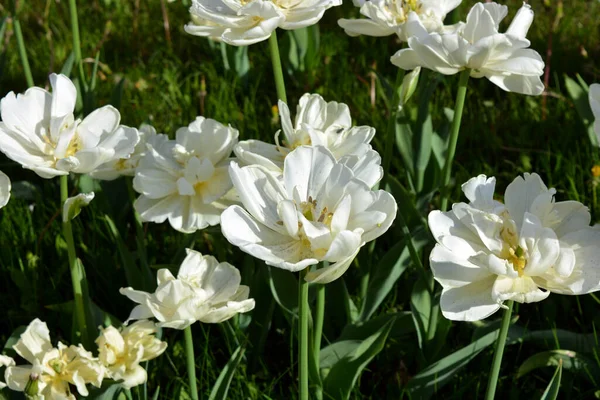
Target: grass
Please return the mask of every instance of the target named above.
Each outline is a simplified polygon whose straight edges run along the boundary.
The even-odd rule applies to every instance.
[[[110,103],[120,107],[123,123],[133,126],[149,121],[161,132],[172,134],[200,114],[230,124],[240,130],[240,139],[257,138],[270,141],[279,124],[272,108],[276,103],[267,42],[248,47],[248,72],[240,77],[235,68],[236,49],[228,48],[230,69],[226,70],[220,45],[185,34],[182,27],[188,20],[187,7],[179,2],[167,4],[169,35],[165,31],[163,10],[159,1],[95,0],[78,4],[84,57],[89,75],[96,52],[101,55],[95,99],[98,105]],[[497,176],[499,193],[519,173],[537,171],[549,186],[558,188],[557,200],[574,199],[589,206],[596,221],[600,212],[595,194],[597,182],[590,170],[599,161],[598,149],[590,146],[583,126],[565,90],[563,76],[579,73],[589,83],[600,80],[600,41],[599,2],[576,0],[564,3],[564,14],[557,24],[558,5],[530,1],[537,14],[529,35],[533,47],[546,59],[551,42],[548,96],[532,98],[506,93],[485,80],[470,80],[454,170],[453,201],[460,200],[460,183],[480,173]],[[220,371],[236,347],[236,342],[264,343],[264,348],[253,346],[235,376],[229,393],[231,399],[293,399],[296,391],[294,335],[286,315],[271,298],[266,267],[226,244],[217,227],[186,236],[164,225],[146,225],[149,256],[153,268],[176,267],[187,245],[237,265],[257,302],[250,327],[247,315],[221,326],[194,325],[200,398],[207,398]],[[15,185],[11,202],[0,214],[0,302],[5,310],[0,321],[0,343],[4,343],[16,328],[38,317],[48,322],[55,340],[70,336],[71,316],[58,306],[71,299],[66,247],[60,231],[58,181],[46,181],[2,157],[0,168],[11,177]],[[320,24],[320,48],[314,69],[301,74],[288,62],[289,36],[280,32],[284,67],[294,72],[285,76],[289,102],[293,106],[304,92],[314,92],[349,105],[356,124],[375,126],[378,130],[374,145],[381,153],[384,147],[383,134],[389,113],[384,96],[384,82],[392,83],[397,72],[388,59],[401,45],[393,38],[347,37],[335,22],[339,18],[359,14],[350,4],[328,11]],[[98,197],[74,223],[78,254],[84,262],[93,300],[103,310],[124,321],[133,305],[117,291],[126,284],[124,268],[104,219],[107,213],[115,222],[135,258],[135,230],[124,180],[99,184],[81,178],[75,183],[80,191],[95,185]],[[72,49],[67,1],[41,0],[21,3],[19,14],[35,83],[46,87],[48,73],[60,71]],[[369,366],[353,393],[352,398],[399,398],[402,384],[421,369],[415,333],[408,336],[391,336],[384,351]],[[520,325],[531,329],[563,329],[579,333],[593,333],[600,322],[598,303],[592,296],[573,298],[555,295],[548,301],[514,308]],[[539,342],[508,346],[504,359],[498,398],[540,396],[552,376],[553,368],[540,369],[518,380],[514,373],[526,358],[542,350],[561,347],[559,342]],[[165,355],[149,365],[150,394],[160,387],[160,399],[186,399],[185,357],[182,332],[170,330],[162,332],[170,347]],[[482,398],[492,355],[489,347],[438,393],[439,398]],[[10,23],[0,50],[0,94],[27,89]],[[413,269],[400,280],[378,313],[410,309],[410,293],[418,275]],[[443,77],[431,104],[435,127],[443,125],[443,107],[452,107],[458,76]],[[580,373],[571,372],[564,376],[563,398],[590,399],[597,388]],[[326,308],[325,342],[336,340],[347,320],[340,306],[332,298]],[[447,355],[471,342],[474,326],[455,323],[438,357]],[[359,305],[360,268],[352,268],[343,279],[352,299]],[[399,238],[397,226],[381,240],[373,256],[373,266]],[[405,175],[398,156],[392,163],[392,174],[404,182]],[[465,15],[472,3],[466,0],[451,18]],[[510,21],[521,1],[507,1]],[[0,4],[0,15],[7,15],[9,8]],[[372,89],[376,92],[374,104],[369,98]],[[339,282],[328,291],[341,290]]]

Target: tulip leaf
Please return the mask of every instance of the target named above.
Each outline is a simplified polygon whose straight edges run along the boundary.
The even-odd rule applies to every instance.
[[[374,313],[387,296],[395,284],[402,274],[410,264],[410,255],[404,239],[393,246],[383,257],[375,268],[375,273],[369,283],[365,298],[362,303],[360,314],[358,320],[362,322],[369,320]]]
[[[563,368],[570,370],[578,370],[583,372],[592,383],[597,386],[596,380],[600,375],[600,369],[596,363],[584,356],[573,351],[567,350],[552,350],[541,352],[530,357],[520,366],[517,372],[517,379],[537,369],[550,366],[557,366],[562,364]]]
[[[508,343],[511,344],[526,342],[534,342],[543,345],[547,348],[552,348],[556,349],[557,347],[564,348],[580,353],[592,353],[596,347],[596,338],[594,333],[586,334],[580,334],[561,329],[531,331],[521,326],[514,325],[510,327],[508,335]]]
[[[391,192],[396,200],[399,210],[401,210],[402,216],[409,229],[413,229],[420,225],[423,220],[422,216],[415,206],[416,200],[415,195],[406,189],[395,177],[390,175],[387,180],[387,184],[385,189]]]
[[[414,163],[415,178],[417,192],[423,191],[425,172],[429,163],[430,158],[432,151],[432,146],[433,128],[432,119],[429,107],[431,98],[439,81],[438,79],[432,79],[421,92],[419,98],[419,104],[416,125],[416,135],[414,139],[413,151],[416,156]]]
[[[411,312],[396,312],[382,315],[374,318],[364,323],[359,323],[346,326],[337,341],[348,340],[363,340],[379,331],[381,327],[388,323],[390,320],[394,320],[390,336],[397,340],[405,340],[407,335],[412,335],[415,331],[414,326],[412,323],[412,316]]]
[[[586,128],[590,143],[594,146],[599,146],[598,140],[593,127],[594,116],[591,109],[589,101],[588,92],[589,89],[574,80],[566,75],[565,76],[565,87],[574,104],[576,110],[583,124]],[[584,83],[582,79],[579,77],[580,82]]]
[[[274,267],[269,267],[269,282],[272,294],[276,302],[278,303],[291,325],[293,320],[298,318],[298,280],[292,272]],[[309,311],[309,326],[312,326],[312,316]]]
[[[362,340],[358,340],[343,340],[335,342],[327,346],[320,351],[320,368],[323,369],[331,368],[340,360],[356,349],[362,342]]]
[[[414,177],[414,166],[415,162],[413,156],[413,139],[414,135],[410,123],[410,119],[404,108],[396,113],[395,136],[395,141],[404,165],[408,172],[409,176]]]
[[[414,285],[411,295],[411,309],[414,323],[417,331],[419,347],[423,350],[427,341],[432,308],[432,300],[428,287],[428,283],[421,276]]]
[[[554,374],[548,386],[542,395],[541,400],[556,400],[558,397],[562,375],[562,359],[558,365]]]
[[[98,388],[91,387],[89,390],[89,394],[85,399],[94,400],[110,400],[117,399],[124,388],[119,384],[112,381],[112,383],[107,384],[109,381],[105,380],[103,383],[102,387]]]
[[[71,52],[67,58],[60,72],[62,74],[67,75],[65,76],[70,76],[74,63],[75,57],[74,52]]]
[[[383,349],[394,322],[394,318],[385,324],[375,333],[370,336],[351,352],[347,354],[332,366],[325,380],[323,385],[326,398],[335,399],[348,399],[352,390],[362,371],[377,354]]]
[[[237,368],[245,353],[245,349],[239,346],[234,352],[229,360],[219,375],[209,397],[209,400],[223,400],[227,399],[227,395],[232,379]]]
[[[484,336],[465,347],[447,356],[423,369],[408,382],[406,389],[410,394],[412,398],[425,399],[430,397],[439,389],[455,376],[458,371],[465,366],[483,350],[495,342],[498,335],[498,331],[494,331]]]
[[[17,354],[13,347],[19,340],[21,335],[24,333],[28,326],[23,325],[18,327],[13,331],[8,339],[5,343],[3,349],[1,353],[6,355],[12,358],[16,358]]]

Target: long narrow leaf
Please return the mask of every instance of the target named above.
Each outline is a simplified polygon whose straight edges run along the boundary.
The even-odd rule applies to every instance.
[[[232,380],[235,372],[237,368],[245,353],[245,349],[239,346],[232,355],[230,359],[221,372],[213,388],[209,397],[209,400],[222,400],[227,399],[227,394]]]
[[[562,362],[559,362],[559,364],[553,376],[553,377],[541,398],[541,400],[556,400],[558,397],[562,375]]]

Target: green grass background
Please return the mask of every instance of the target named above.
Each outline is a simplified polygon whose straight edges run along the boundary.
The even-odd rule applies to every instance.
[[[279,125],[271,110],[276,100],[267,42],[248,47],[249,72],[241,79],[232,68],[226,70],[219,46],[186,34],[182,27],[188,20],[187,6],[180,2],[165,4],[170,32],[166,35],[164,14],[159,0],[94,0],[78,2],[83,55],[89,75],[97,51],[101,59],[95,97],[98,105],[115,102],[118,83],[123,82],[120,104],[122,123],[135,126],[147,121],[169,136],[200,114],[230,124],[240,130],[240,139],[259,138],[270,142]],[[498,177],[498,194],[518,173],[537,171],[549,186],[557,188],[557,200],[572,199],[586,203],[597,220],[596,183],[590,170],[598,161],[598,149],[590,145],[587,134],[564,87],[564,74],[580,74],[589,84],[600,79],[600,1],[563,0],[563,17],[557,20],[559,2],[530,1],[537,15],[529,34],[532,45],[549,63],[547,97],[528,97],[504,92],[484,79],[470,81],[454,170],[453,200],[460,200],[460,183],[480,173]],[[54,339],[69,338],[70,315],[53,306],[72,299],[65,243],[60,231],[58,180],[46,181],[2,157],[0,167],[15,183],[13,199],[0,214],[0,346],[16,328],[38,317],[48,322]],[[310,91],[349,105],[356,124],[377,127],[374,147],[382,153],[389,111],[381,94],[382,81],[393,82],[397,70],[388,59],[401,45],[395,38],[348,37],[336,24],[337,18],[358,16],[358,11],[349,3],[326,12],[320,26],[320,49],[315,70],[285,76],[289,102],[293,110],[300,96]],[[124,321],[133,305],[117,291],[126,284],[122,263],[102,216],[109,214],[115,220],[129,248],[135,249],[135,232],[125,183],[121,180],[100,185],[80,179],[77,189],[101,188],[97,198],[75,223],[78,256],[84,261],[93,300],[104,310]],[[295,354],[289,343],[294,341],[292,330],[279,309],[275,308],[263,353],[250,354],[234,377],[230,392],[231,399],[291,399],[296,397]],[[19,13],[35,84],[46,87],[48,73],[60,71],[72,48],[67,0],[29,0],[20,2]],[[146,226],[150,262],[157,268],[179,264],[186,245],[210,253],[239,267],[246,282],[264,274],[266,267],[227,245],[216,227],[187,236],[173,231],[167,224]],[[420,369],[415,357],[416,335],[411,342],[388,341],[386,348],[367,369],[353,393],[353,398],[398,398],[402,385]],[[594,332],[600,321],[600,304],[591,296],[571,298],[554,295],[544,302],[518,307],[519,324],[530,329],[560,328],[579,333]],[[200,396],[206,398],[220,371],[244,333],[237,328],[242,321],[220,326],[194,325]],[[170,346],[165,355],[150,364],[150,393],[160,386],[160,399],[188,398],[182,332],[169,330],[163,333]],[[498,398],[529,398],[541,395],[555,369],[546,367],[517,380],[514,372],[525,359],[543,348],[523,344],[509,347],[504,358]],[[488,348],[456,376],[435,398],[482,398],[493,349]],[[11,23],[0,49],[0,95],[27,89]],[[443,107],[452,107],[458,76],[443,77],[431,104],[435,127],[443,123]],[[413,270],[402,278],[379,312],[409,309],[410,290],[418,275]],[[568,371],[562,394],[573,399],[593,398],[598,386]],[[442,356],[470,343],[474,326],[454,322]],[[325,341],[335,339],[343,323],[334,298],[327,305]],[[374,255],[376,261],[398,240],[397,229],[392,229],[379,243]],[[358,293],[359,270],[354,266],[343,279],[353,297]],[[405,177],[396,151],[391,173],[403,182]],[[463,19],[473,2],[465,1],[450,18]],[[510,0],[508,22],[522,2]],[[285,68],[287,63],[284,33],[279,31]],[[258,304],[271,294],[253,292]],[[11,8],[2,2],[0,16],[7,16]],[[377,90],[374,105],[369,98],[373,84]],[[546,349],[559,348],[561,343],[548,343]]]

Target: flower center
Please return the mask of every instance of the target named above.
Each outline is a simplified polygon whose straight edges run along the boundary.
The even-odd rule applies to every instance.
[[[509,226],[506,226],[501,229],[500,235],[504,243],[504,248],[501,256],[512,264],[513,269],[517,272],[519,277],[525,276],[525,268],[527,265],[527,258],[524,250],[518,243],[518,236],[513,228]]]

